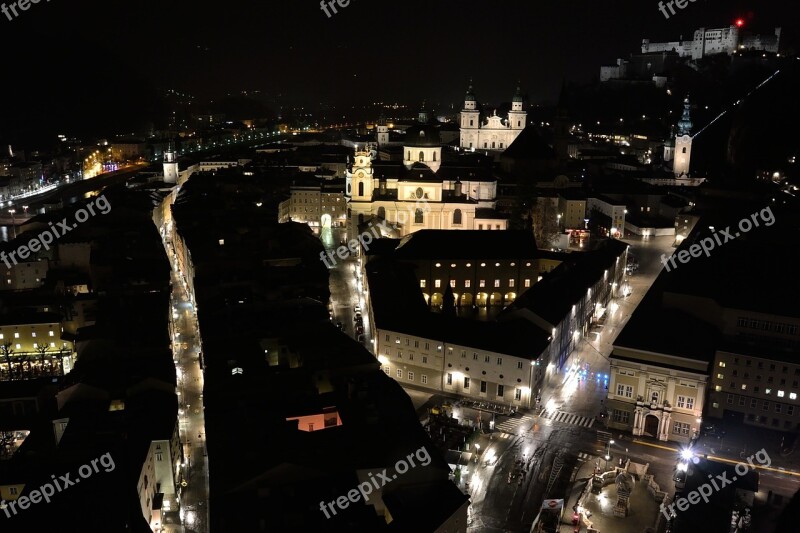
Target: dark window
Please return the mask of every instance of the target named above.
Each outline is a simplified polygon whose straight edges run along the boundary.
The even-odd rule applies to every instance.
[[[460,209],[456,209],[453,214],[453,223],[454,225],[458,225],[462,224],[462,212]]]

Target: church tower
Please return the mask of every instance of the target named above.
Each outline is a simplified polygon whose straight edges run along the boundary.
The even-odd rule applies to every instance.
[[[163,180],[165,183],[176,184],[178,180],[178,164],[176,154],[172,142],[170,142],[168,148],[164,153],[163,166],[163,170],[164,176]]]
[[[664,149],[663,160],[665,163],[673,161],[675,153],[675,140],[676,134],[674,126],[671,129],[670,134],[664,145]]]
[[[554,121],[554,139],[553,148],[559,160],[563,162],[569,159],[569,145],[571,137],[570,132],[569,103],[566,85],[562,83]]]
[[[352,170],[349,181],[351,185],[348,192],[353,201],[372,201],[373,178],[372,157],[366,147],[362,150],[356,150],[356,154]]]
[[[678,124],[678,132],[675,141],[675,147],[673,172],[676,176],[689,175],[692,144],[691,130],[693,125],[690,116],[690,104],[688,94],[684,101],[684,109],[682,117]]]
[[[480,112],[477,106],[477,102],[473,92],[472,82],[471,81],[465,97],[464,108],[461,113],[460,134],[460,147],[465,149],[478,148],[480,121]]]
[[[389,129],[385,118],[382,113],[377,124],[377,143],[379,148],[386,146],[389,142]]]
[[[508,114],[509,126],[511,129],[519,132],[525,128],[526,124],[526,117],[527,113],[523,110],[523,99],[520,86],[518,85],[512,101],[512,107]]]

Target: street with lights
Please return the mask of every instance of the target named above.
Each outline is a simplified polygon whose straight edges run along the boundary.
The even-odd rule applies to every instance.
[[[628,275],[621,296],[612,300],[602,321],[580,340],[564,367],[544,390],[536,409],[519,411],[509,416],[476,409],[453,398],[408,389],[417,407],[428,401],[454,404],[453,416],[465,423],[482,422],[484,429],[493,429],[481,435],[469,450],[473,461],[462,468],[458,482],[460,488],[470,497],[469,530],[485,532],[529,531],[545,498],[564,498],[570,516],[574,502],[569,495],[580,471],[582,478],[596,471],[604,471],[627,460],[649,465],[649,470],[668,494],[674,494],[689,461],[700,453],[700,441],[696,452],[667,444],[607,431],[605,401],[608,391],[610,356],[614,341],[662,269],[661,255],[672,253],[673,237],[630,238],[630,251],[639,267]],[[343,331],[372,349],[372,327],[367,310],[369,299],[356,259],[350,258],[332,265],[330,279],[333,323],[341,322]],[[790,471],[760,467],[763,489],[790,493],[792,484]],[[324,228],[320,236],[327,250],[335,250],[345,238],[345,230]],[[722,461],[739,461],[736,453],[713,456]],[[356,307],[362,312],[363,332],[357,331]],[[565,525],[563,531],[574,531]]]
[[[166,520],[164,532],[208,532],[208,459],[205,444],[205,432],[203,399],[203,373],[200,363],[200,337],[195,307],[182,273],[179,269],[171,243],[167,240],[167,249],[172,267],[171,278],[172,282],[171,317],[173,328],[173,352],[178,383],[180,437],[183,457],[180,473],[181,499],[180,524],[173,524]]]

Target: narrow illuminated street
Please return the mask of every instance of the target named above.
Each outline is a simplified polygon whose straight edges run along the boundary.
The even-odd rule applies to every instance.
[[[171,317],[174,332],[173,345],[173,352],[178,382],[180,434],[183,452],[182,478],[180,482],[182,489],[180,517],[184,526],[166,523],[164,531],[171,532],[195,532],[200,533],[208,531],[208,461],[205,445],[205,431],[203,405],[203,373],[199,362],[200,340],[196,312],[174,255],[171,244],[167,243],[168,254],[172,265],[172,276]]]

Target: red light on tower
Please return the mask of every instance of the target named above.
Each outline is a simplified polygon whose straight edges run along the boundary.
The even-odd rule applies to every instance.
[[[740,28],[744,26],[745,22],[744,19],[740,18],[735,21],[735,25]]]

